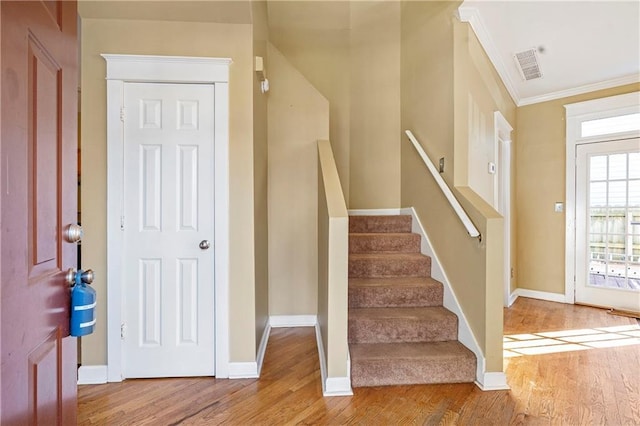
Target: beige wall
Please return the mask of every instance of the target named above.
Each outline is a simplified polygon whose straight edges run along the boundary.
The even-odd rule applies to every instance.
[[[349,58],[349,2],[337,1],[333,2],[281,1],[269,1],[268,5],[270,41],[305,78],[329,101],[330,115],[330,139],[334,153],[343,191],[348,201],[350,178],[349,174],[350,138],[350,75],[348,71]]]
[[[400,208],[400,6],[400,2],[370,1],[350,2],[350,125],[349,208]]]
[[[454,66],[455,86],[455,125],[454,180],[456,186],[468,186],[487,203],[495,208],[493,175],[487,173],[487,161],[496,162],[498,157],[494,149],[495,138],[494,119],[494,112],[499,110],[513,129],[517,128],[516,106],[484,51],[477,38],[469,25],[457,22],[454,26],[455,48]],[[516,130],[511,133],[511,190],[510,269],[517,270],[516,189],[515,148],[518,143]],[[509,287],[511,293],[518,286],[515,274],[510,280]],[[499,289],[500,293],[504,295],[504,289]]]
[[[444,157],[446,166],[443,176],[450,186],[455,186],[454,193],[482,235],[482,242],[470,238],[409,142],[404,138],[402,144],[402,206],[414,206],[432,242],[465,315],[486,359],[486,371],[502,371],[502,308],[503,280],[502,275],[503,249],[503,219],[487,202],[469,187],[468,175],[470,134],[468,126],[470,99],[475,99],[479,109],[486,115],[493,115],[493,109],[500,109],[508,119],[515,116],[515,107],[480,55],[476,40],[470,37],[469,25],[458,22],[453,16],[459,2],[402,2],[401,97],[402,129],[412,130],[432,160]]]
[[[269,315],[313,315],[317,314],[318,270],[317,207],[317,140],[329,138],[329,103],[275,47],[269,44],[268,48],[270,89],[268,97],[268,168],[269,248]]]
[[[344,194],[349,208],[383,208],[400,207],[400,2],[379,0],[351,2],[311,2],[269,1],[270,40],[301,73],[330,101],[330,138]]]
[[[517,110],[518,134],[518,141],[516,145],[517,193],[516,213],[518,218],[517,230],[518,238],[517,247],[518,267],[517,271],[518,287],[527,289],[560,294],[565,294],[565,214],[554,212],[554,202],[565,202],[566,170],[566,142],[565,109],[562,105],[632,92],[640,90],[640,84],[632,84],[619,87],[521,107]]]
[[[255,245],[254,249],[255,263],[255,289],[256,347],[259,347],[261,338],[268,323],[269,313],[268,258],[268,191],[267,184],[268,180],[267,109],[267,103],[268,95],[261,92],[260,81],[254,72],[253,77],[253,131],[254,153],[254,225]],[[265,1],[252,1],[253,47],[253,54],[263,58],[265,69],[269,69],[267,53],[268,32],[267,21],[267,10]]]
[[[98,277],[94,284],[98,294],[97,325],[95,334],[83,338],[82,358],[85,365],[106,364],[106,277],[106,184],[106,98],[105,61],[98,55],[102,53],[224,57],[233,58],[230,75],[230,246],[229,250],[230,266],[230,361],[235,362],[255,361],[256,348],[254,299],[255,295],[254,240],[253,110],[252,89],[253,69],[252,26],[244,24],[216,24],[193,22],[161,22],[134,20],[82,19],[81,76],[81,141],[83,170],[81,191],[83,226],[85,231],[82,248],[83,264],[94,268]],[[83,11],[81,3],[79,10],[81,17]]]

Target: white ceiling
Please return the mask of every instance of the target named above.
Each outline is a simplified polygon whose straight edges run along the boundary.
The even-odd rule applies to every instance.
[[[640,1],[556,1],[516,1],[466,0],[459,9],[461,19],[470,23],[517,105],[524,105],[640,81]],[[514,53],[533,48],[538,49],[538,60],[543,76],[539,79],[526,81],[521,77],[513,57]]]

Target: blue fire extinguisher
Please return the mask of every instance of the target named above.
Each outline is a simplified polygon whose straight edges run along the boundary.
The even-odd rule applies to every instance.
[[[82,336],[90,334],[94,331],[96,320],[95,316],[96,298],[96,290],[86,285],[92,283],[94,278],[94,274],[92,270],[84,271],[80,270],[75,273],[75,284],[72,288],[71,293],[71,303],[70,336]]]

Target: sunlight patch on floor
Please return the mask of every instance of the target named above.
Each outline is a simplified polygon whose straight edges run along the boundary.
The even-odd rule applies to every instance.
[[[634,345],[640,345],[640,325],[623,325],[625,326],[602,327],[585,329],[565,330],[547,332],[505,335],[503,339],[503,358],[511,358],[521,356],[546,354],[573,351]]]

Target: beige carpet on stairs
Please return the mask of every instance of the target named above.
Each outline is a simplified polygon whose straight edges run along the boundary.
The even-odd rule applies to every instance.
[[[431,277],[431,258],[420,253],[420,236],[411,232],[411,215],[392,216],[351,216],[349,223],[349,319],[348,333],[351,359],[351,378],[353,387],[396,385],[474,382],[476,369],[476,359],[473,353],[457,341],[458,317],[442,306],[443,294],[442,284]]]

